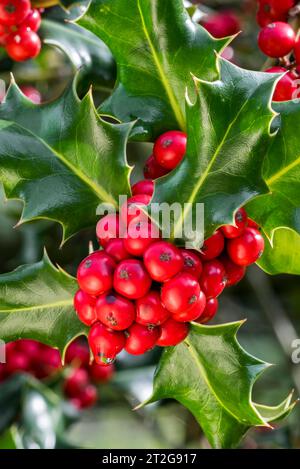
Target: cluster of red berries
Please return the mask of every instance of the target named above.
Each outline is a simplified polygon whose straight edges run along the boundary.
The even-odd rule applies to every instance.
[[[277,64],[267,69],[266,72],[273,73],[285,73],[278,83],[273,96],[273,101],[287,101],[298,97],[299,83],[300,48],[300,43],[292,26],[288,23],[289,13],[295,5],[295,0],[258,0],[257,22],[262,28],[258,37],[258,44],[262,52],[269,57],[276,60]]]
[[[35,57],[39,54],[41,47],[41,41],[37,33],[41,23],[41,18],[40,11],[31,7],[31,3],[30,0],[1,0],[0,5],[0,45],[4,47],[11,58],[16,61],[24,61]]]
[[[104,367],[97,365],[94,361],[90,366],[90,353],[87,343],[77,339],[69,345],[66,354],[66,363],[68,367],[63,383],[63,391],[65,396],[78,408],[83,408],[92,406],[98,399],[98,390],[94,384],[102,383],[108,381],[112,376],[114,372],[114,366]],[[22,339],[6,344],[6,362],[0,365],[0,382],[4,381],[16,373],[28,373],[40,380],[48,379],[62,369],[62,364],[59,352],[55,349],[37,341],[26,339]]]
[[[200,252],[179,248],[173,244],[160,238],[159,231],[143,210],[151,201],[154,189],[154,179],[174,169],[185,156],[187,136],[181,131],[168,131],[155,141],[153,153],[147,161],[145,168],[146,179],[135,184],[132,188],[132,197],[120,208],[120,214],[108,214],[98,222],[96,231],[101,250],[94,252],[81,262],[78,268],[77,277],[79,289],[74,298],[74,306],[80,320],[91,328],[89,334],[89,343],[96,362],[103,365],[113,362],[118,354],[124,349],[129,353],[135,355],[143,354],[155,346],[175,346],[186,338],[189,330],[189,322],[196,321],[206,323],[216,314],[218,306],[218,297],[226,286],[234,285],[243,277],[246,267],[256,261],[264,250],[264,241],[255,223],[249,219],[243,207],[236,212],[235,226],[225,225],[204,242]]]
[[[222,11],[206,15],[200,20],[200,24],[213,36],[216,38],[221,38],[233,35],[240,31],[240,23],[239,19],[235,13],[231,10],[224,10]]]

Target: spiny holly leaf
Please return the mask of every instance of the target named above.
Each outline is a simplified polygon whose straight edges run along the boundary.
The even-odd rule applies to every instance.
[[[299,152],[300,142],[300,137],[295,128],[295,123],[299,122],[300,116],[300,106],[299,101],[291,101],[283,103],[274,103],[273,106],[276,112],[280,113],[280,128],[272,139],[271,144],[267,153],[263,172],[266,183],[270,190],[269,194],[259,197],[247,205],[247,209],[250,215],[262,226],[264,231],[276,248],[272,249],[269,245],[260,265],[268,271],[276,273],[282,272],[299,274],[300,268],[300,259],[297,254],[300,241],[300,160]]]
[[[57,47],[66,54],[69,59],[76,69],[82,68],[82,74],[93,73],[93,78],[96,78],[96,83],[112,88],[115,80],[115,63],[109,50],[103,42],[93,34],[88,31],[83,29],[72,23],[66,23],[50,20],[43,20],[39,32],[45,43]]]
[[[272,275],[284,273],[289,274],[300,275],[300,235],[294,231],[288,228],[277,228],[274,232],[272,239],[272,245],[267,237],[265,237],[265,248],[262,256],[257,263],[264,271]]]
[[[168,129],[186,129],[184,94],[187,86],[192,87],[191,73],[204,79],[215,79],[217,75],[216,62],[214,51],[222,51],[229,39],[216,40],[212,38],[205,29],[193,23],[183,6],[182,0],[110,0],[93,0],[87,12],[78,22],[82,26],[99,36],[110,48],[117,62],[118,70],[118,82],[114,93],[101,108],[103,112],[108,113],[126,122],[138,119],[134,135],[151,139]]]
[[[188,142],[185,158],[179,166],[168,175],[158,180],[155,187],[154,203],[166,202],[170,205],[180,200],[182,205],[188,204],[174,222],[173,237],[186,239],[182,231],[186,219],[193,213],[193,221],[196,217],[197,203],[204,203],[205,216],[204,223],[206,237],[222,224],[233,223],[233,212],[247,201],[260,194],[266,193],[268,190],[261,173],[265,151],[269,141],[269,127],[274,114],[270,106],[270,98],[274,84],[274,75],[243,70],[220,58],[220,80],[210,83],[197,80],[198,89],[197,100],[192,104],[188,99],[187,108]],[[199,248],[199,240],[195,240],[194,246]]]
[[[175,347],[167,348],[164,352],[155,374],[153,395],[145,404],[166,398],[174,398],[190,410],[201,426],[212,446],[216,448],[228,448],[236,446],[249,427],[256,426],[268,426],[268,419],[276,420],[291,407],[291,403],[286,401],[276,408],[269,408],[257,406],[252,402],[252,387],[258,377],[269,365],[251,356],[242,349],[236,338],[236,333],[243,322],[238,322],[216,326],[205,326],[193,324],[189,335],[183,343]]]
[[[15,84],[11,85],[5,102],[0,107],[0,145],[0,179],[3,183],[7,198],[19,198],[24,201],[24,209],[20,223],[37,218],[48,218],[59,222],[63,227],[63,236],[64,240],[81,229],[96,224],[96,208],[101,202],[117,207],[118,194],[126,194],[130,193],[129,180],[130,169],[127,164],[125,151],[127,139],[131,128],[130,124],[115,125],[102,121],[96,113],[90,92],[80,101],[76,95],[74,82],[58,100],[41,105],[34,104],[21,93]]]
[[[77,288],[77,283],[75,279],[59,268],[55,268],[45,253],[43,260],[35,264],[22,266],[7,274],[0,275],[0,339],[8,342],[23,338],[35,339],[50,346],[58,348],[62,353],[73,338],[86,332],[85,326],[78,320],[73,307],[73,298]]]

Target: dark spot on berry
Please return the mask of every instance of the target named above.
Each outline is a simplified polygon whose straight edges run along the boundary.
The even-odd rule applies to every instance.
[[[122,279],[127,279],[125,280],[129,279],[130,275],[129,277],[129,274],[126,269],[122,269],[120,272],[119,277]]]
[[[167,252],[165,253],[161,253],[159,257],[160,261],[165,262],[169,262],[171,260],[172,256],[168,253]]]
[[[115,295],[111,294],[108,294],[106,297],[106,301],[108,304],[112,304],[115,303],[116,299]]]
[[[92,260],[87,260],[85,263],[84,267],[86,268],[90,268],[92,265]]]
[[[14,13],[16,11],[16,7],[12,4],[10,3],[5,6],[5,11],[7,11],[9,13]]]
[[[164,149],[165,148],[168,148],[173,142],[173,140],[171,139],[167,139],[165,140],[164,140],[162,145]]]
[[[188,257],[186,257],[184,261],[185,268],[186,267],[194,267],[195,263],[195,262],[192,258]]]
[[[189,299],[188,303],[190,304],[194,304],[197,300],[199,298],[195,295],[192,295]]]
[[[113,313],[111,312],[107,314],[106,318],[111,325],[113,326],[117,326],[118,323],[115,318]]]

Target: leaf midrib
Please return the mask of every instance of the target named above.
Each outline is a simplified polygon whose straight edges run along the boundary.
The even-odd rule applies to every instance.
[[[276,181],[282,177],[296,166],[300,165],[300,155],[298,158],[288,165],[276,173],[266,180],[267,185],[270,186]]]
[[[142,28],[146,39],[149,45],[153,58],[155,64],[162,83],[168,97],[170,104],[180,128],[184,131],[186,128],[185,120],[179,105],[173,91],[169,84],[163,67],[161,64],[153,43],[150,36],[149,32],[148,32],[145,20],[140,2],[140,0],[137,0],[137,5],[139,13],[141,20]]]
[[[38,310],[49,309],[56,308],[64,306],[72,306],[73,304],[73,299],[68,299],[70,300],[65,300],[57,302],[44,304],[42,305],[37,305],[33,306],[25,307],[14,308],[6,310],[0,310],[0,314],[5,314],[3,313],[9,314],[19,312],[24,312]]]
[[[188,339],[185,339],[185,343],[187,344],[187,348],[195,362],[198,369],[209,389],[217,401],[223,409],[231,415],[234,419],[243,424],[245,424],[245,422],[241,421],[238,416],[235,415],[231,410],[232,409],[228,409],[220,399],[211,385],[205,369],[201,363],[199,359],[196,351],[191,343]]]

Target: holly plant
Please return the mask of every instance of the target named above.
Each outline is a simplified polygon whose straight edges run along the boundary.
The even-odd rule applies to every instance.
[[[122,349],[133,355],[145,353],[156,345],[164,348],[154,378],[152,397],[140,405],[168,398],[176,399],[194,415],[213,448],[235,448],[250,427],[272,427],[272,423],[286,417],[295,405],[290,394],[281,404],[274,406],[253,402],[253,385],[269,365],[246,352],[236,337],[244,321],[214,325],[205,324],[216,314],[219,296],[226,286],[234,285],[242,278],[248,265],[255,263],[267,273],[300,274],[299,237],[299,137],[294,127],[300,115],[299,100],[272,103],[272,96],[280,78],[276,70],[267,73],[242,69],[222,57],[223,51],[234,38],[215,38],[192,19],[181,0],[93,0],[76,22],[63,27],[49,19],[42,21],[41,35],[47,43],[63,50],[79,70],[59,98],[42,104],[35,104],[23,94],[13,79],[0,110],[0,177],[7,199],[20,199],[24,207],[18,225],[41,219],[50,220],[62,226],[62,248],[72,236],[89,227],[96,227],[100,247],[83,260],[78,268],[77,279],[51,262],[46,252],[40,262],[23,266],[0,276],[0,338],[7,342],[23,339],[35,339],[59,350],[64,358],[67,346],[76,336],[87,335],[96,362],[104,366],[112,362]],[[134,141],[137,148],[145,142],[155,143],[144,170],[145,179],[131,187],[130,178],[136,171],[127,161],[128,144]],[[78,83],[91,70],[105,82],[108,96],[96,105],[93,99],[93,89],[79,97]],[[178,216],[170,217],[169,236],[164,236],[164,226],[154,213],[159,203],[171,206],[177,203],[184,207]],[[183,229],[189,217],[197,218],[199,203],[204,205],[203,229],[192,241]],[[130,197],[118,214],[111,212],[102,218],[97,213],[100,205],[118,211],[119,195]],[[134,236],[128,228],[124,237],[120,221],[128,217],[136,230],[145,229],[147,234]],[[46,4],[48,0],[32,2],[38,6]],[[73,2],[61,2],[66,9]],[[140,208],[132,215],[131,206]],[[112,87],[116,65],[117,79]],[[267,41],[263,35],[262,49]]]

